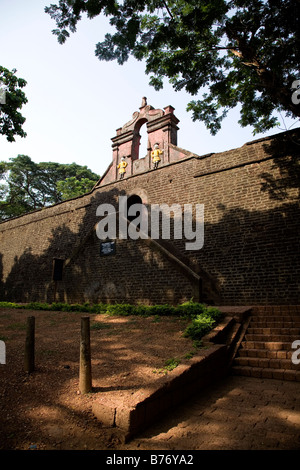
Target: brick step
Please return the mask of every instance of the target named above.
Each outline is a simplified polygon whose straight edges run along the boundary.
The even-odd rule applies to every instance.
[[[295,350],[278,350],[262,349],[264,348],[258,349],[250,349],[243,348],[239,349],[239,357],[251,357],[275,359],[277,358],[280,359],[287,359],[291,360],[292,355]]]
[[[289,351],[292,349],[291,346],[292,342],[276,341],[242,341],[241,346],[242,348],[249,349],[258,349],[275,350],[279,351],[280,350],[285,350]]]
[[[264,316],[277,316],[284,317],[292,315],[300,316],[300,306],[289,306],[277,307],[273,306],[275,307],[267,307],[261,308],[257,307],[252,308],[251,312],[251,316],[259,317]]]
[[[300,373],[300,364],[293,364],[291,359],[265,358],[251,357],[236,357],[233,363],[234,366],[245,366],[276,369],[291,370],[298,370]]]
[[[264,318],[266,319],[270,319],[275,318],[287,320],[287,319],[291,318],[296,320],[300,318],[300,314],[295,312],[284,313],[286,314],[271,313],[267,314],[253,315],[251,313],[251,318],[256,319]]]
[[[293,364],[292,360],[292,356],[295,351],[292,347],[293,342],[300,339],[300,309],[289,307],[266,307],[261,309],[254,309],[255,314],[251,313],[251,317],[245,334],[238,350],[238,354],[234,359],[232,365],[232,373],[236,375],[242,375],[255,377],[281,379],[282,380],[300,381],[300,364]]]
[[[287,369],[277,369],[256,367],[242,366],[235,366],[231,368],[233,375],[239,375],[251,377],[265,378],[269,378],[282,380],[299,381],[300,383],[300,371],[293,370]]]
[[[300,316],[299,314],[295,314],[291,313],[287,315],[255,315],[251,315],[251,320],[255,321],[266,320],[277,320],[288,321],[289,319],[291,320],[300,321]]]
[[[288,327],[268,327],[250,326],[247,330],[247,334],[257,334],[268,335],[272,334],[277,335],[298,335],[300,340],[300,328]]]
[[[295,323],[293,322],[300,323],[300,316],[288,315],[290,316],[283,316],[285,317],[279,316],[257,316],[251,317],[251,319],[250,323],[277,322],[284,322],[282,323],[290,322]]]
[[[270,320],[274,319],[275,320],[279,320],[288,321],[290,318],[290,320],[299,321],[300,319],[300,314],[296,313],[289,313],[284,315],[278,314],[274,314],[264,315],[266,314],[260,315],[251,315],[251,319],[260,321],[261,319]]]
[[[296,340],[300,339],[298,334],[289,334],[285,335],[277,334],[277,335],[272,333],[270,334],[248,334],[248,331],[245,336],[245,340],[248,342],[287,342],[291,343]]]
[[[253,320],[250,321],[250,328],[299,328],[300,330],[300,321],[285,321],[281,320],[273,321],[263,320],[259,321]]]

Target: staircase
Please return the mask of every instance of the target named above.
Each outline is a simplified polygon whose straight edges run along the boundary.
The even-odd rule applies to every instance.
[[[237,375],[295,381],[300,381],[300,364],[293,364],[292,359],[292,354],[296,352],[299,348],[293,349],[291,344],[296,340],[300,340],[300,306],[283,306],[275,307],[252,307],[250,320],[243,339],[232,364],[232,373]],[[300,352],[296,357],[300,359]]]

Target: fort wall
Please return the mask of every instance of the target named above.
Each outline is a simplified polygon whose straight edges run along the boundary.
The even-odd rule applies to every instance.
[[[278,305],[299,303],[299,172],[298,168],[299,150],[299,130],[244,144],[241,148],[220,153],[199,156],[180,148],[171,140],[163,142],[168,158],[155,170],[137,158],[130,161],[130,169],[123,180],[117,180],[117,160],[113,162],[108,171],[89,194],[4,222],[0,224],[0,299],[19,302],[38,301],[88,302],[177,303],[192,299],[222,305]],[[100,244],[106,241],[98,238],[95,228],[100,219],[96,214],[98,205],[106,203],[112,204],[118,213],[120,196],[138,195],[149,210],[152,204],[193,204],[204,204],[204,246],[199,250],[186,250],[186,239],[154,240],[116,238],[112,254],[103,256]],[[62,279],[54,280],[55,260],[63,260]],[[113,153],[120,157],[114,141]],[[166,119],[158,118],[166,124]]]

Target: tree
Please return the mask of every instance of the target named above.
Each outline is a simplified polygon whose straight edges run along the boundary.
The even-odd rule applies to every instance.
[[[51,162],[34,163],[29,156],[23,155],[19,155],[15,158],[11,158],[9,162],[0,162],[0,178],[3,182],[0,186],[0,217],[2,220],[16,216],[60,202],[68,198],[72,198],[90,191],[99,179],[99,175],[95,174],[85,166],[81,166],[74,163],[70,164],[62,164]],[[74,180],[73,188],[70,189],[69,180]]]
[[[26,133],[22,128],[22,126],[26,120],[19,111],[22,107],[28,101],[22,89],[26,86],[27,82],[23,79],[16,76],[16,70],[14,69],[11,71],[1,66],[0,67],[0,87],[1,91],[0,98],[0,134],[5,135],[8,141],[11,142],[15,141],[15,136],[26,137]]]
[[[73,176],[66,179],[57,183],[57,189],[61,194],[63,200],[69,199],[86,193],[90,191],[97,181],[93,180],[93,181],[87,178],[78,179]]]
[[[115,29],[114,34],[105,34],[104,40],[96,45],[96,56],[101,60],[117,60],[120,65],[126,62],[130,55],[146,62],[146,73],[151,74],[150,83],[157,91],[163,87],[164,78],[168,78],[176,91],[184,89],[194,97],[202,90],[203,96],[190,102],[187,109],[192,112],[193,120],[202,120],[213,135],[221,128],[221,123],[230,109],[240,105],[240,126],[253,126],[254,133],[266,131],[277,124],[274,110],[297,119],[300,115],[300,104],[291,99],[293,91],[300,84],[299,70],[299,37],[297,33],[299,22],[299,0],[174,0],[125,0],[121,1],[99,0],[59,0],[59,4],[47,6],[45,10],[56,22],[58,28],[53,31],[62,45],[73,31],[84,13],[91,19],[101,14],[110,17],[110,23]]]

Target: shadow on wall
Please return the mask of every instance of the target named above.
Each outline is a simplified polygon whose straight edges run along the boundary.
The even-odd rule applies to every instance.
[[[299,162],[300,144],[300,135],[295,132],[293,133],[284,133],[278,136],[276,140],[272,141],[269,145],[264,145],[264,149],[266,154],[274,157],[274,162],[272,168],[272,173],[266,172],[260,175],[264,181],[261,186],[261,190],[264,192],[268,192],[271,199],[282,201],[292,198],[291,197],[291,190],[298,190],[297,196],[292,196],[294,200],[299,199],[300,177],[300,166]],[[279,175],[276,177],[273,175],[275,174]]]
[[[20,257],[15,256],[13,265],[5,281],[2,282],[2,298],[5,300],[18,302],[39,301],[53,302],[56,298],[56,293],[58,285],[60,281],[55,282],[53,279],[54,260],[61,259],[65,261],[71,258],[81,247],[82,242],[87,236],[93,227],[96,221],[95,212],[91,213],[92,204],[99,205],[99,195],[96,194],[87,208],[82,209],[84,213],[80,224],[78,230],[72,229],[72,219],[75,215],[74,211],[67,212],[64,216],[64,223],[56,227],[56,217],[49,217],[43,231],[42,229],[35,232],[35,236],[30,237],[30,246],[24,246],[24,251]],[[34,254],[43,243],[45,238],[48,238],[47,248],[40,255]],[[115,191],[111,191],[108,196],[112,201],[115,197]],[[45,213],[47,218],[46,208],[41,214],[41,219],[43,219]],[[11,243],[13,242],[8,235],[6,243]],[[31,223],[33,227],[39,224],[39,221]],[[56,205],[58,213],[61,205]],[[17,234],[17,240],[21,236]],[[21,226],[18,230],[22,231]]]
[[[100,240],[96,234],[95,225],[101,219],[95,215],[101,196],[101,203],[108,202],[114,205],[116,218],[116,234],[120,234],[119,215],[119,197],[126,195],[124,191],[118,192],[114,189],[113,198],[110,191],[93,198],[91,208],[83,220],[84,226],[86,217],[90,219],[92,212],[94,220],[86,237],[82,240],[80,245],[66,262],[64,274],[64,281],[58,286],[57,295],[59,299],[70,302],[82,302],[86,301],[95,302],[124,302],[149,304],[154,303],[168,303],[175,304],[193,298],[199,300],[199,276],[191,274],[188,267],[178,261],[175,254],[163,249],[157,242],[155,248],[150,239],[117,238],[114,242],[115,251],[111,254],[104,256],[100,246],[108,240]],[[134,219],[129,217],[125,226],[134,225]],[[140,199],[132,198],[133,203],[140,202]]]
[[[118,217],[119,197],[126,195],[125,191],[120,191],[115,188],[109,191],[95,193],[84,207],[82,216],[76,230],[74,228],[75,211],[66,212],[62,225],[56,226],[56,217],[48,218],[46,223],[35,231],[35,236],[30,236],[30,246],[24,246],[24,251],[19,257],[15,256],[14,261],[6,280],[2,284],[2,299],[17,302],[42,301],[50,302],[59,301],[72,303],[77,302],[97,302],[166,303],[174,304],[191,299],[200,300],[201,278],[188,264],[188,259],[169,242],[168,248],[157,240],[154,247],[152,240],[136,239],[115,239],[116,252],[109,256],[101,256],[100,243],[108,240],[100,240],[97,236],[95,228],[100,219],[95,215],[99,204],[111,203],[116,209],[117,235],[119,232]],[[56,261],[64,260],[63,274],[54,280],[53,275],[56,271]],[[41,253],[36,255],[43,239],[48,239],[47,248]],[[16,230],[15,241],[6,239],[6,243],[19,243],[21,238]],[[43,210],[42,218],[48,214]],[[35,228],[39,221],[32,224]]]
[[[198,263],[214,277],[218,279],[218,286],[223,305],[249,305],[257,304],[264,305],[299,304],[299,286],[297,270],[299,273],[299,206],[295,203],[291,204],[287,203],[273,210],[261,211],[249,211],[242,209],[229,209],[220,205],[223,212],[222,218],[218,224],[205,224],[205,248],[197,254]]]
[[[266,210],[246,210],[241,207],[232,208],[219,203],[215,206],[223,213],[218,224],[205,223],[205,247],[196,256],[198,264],[214,278],[218,280],[218,287],[222,304],[246,305],[253,304],[299,304],[299,284],[299,204],[300,170],[299,164],[300,138],[299,129],[294,132],[282,133],[273,140],[263,144],[266,159],[273,157],[271,172],[261,172],[254,183],[260,182],[260,191],[252,191],[251,185],[242,189],[246,201],[255,208],[257,202],[262,208],[265,200]],[[249,175],[257,170],[249,165]]]
[[[213,207],[223,213],[217,223],[205,222],[205,235],[203,249],[196,251],[185,251],[185,240],[158,240],[155,246],[145,240],[116,239],[115,252],[107,256],[101,256],[100,249],[101,240],[97,237],[95,227],[99,220],[95,213],[99,204],[112,204],[118,212],[118,197],[127,195],[125,191],[120,191],[115,187],[108,191],[101,191],[85,196],[87,204],[65,213],[62,224],[56,226],[56,217],[49,218],[48,233],[41,233],[39,237],[48,237],[48,246],[40,255],[35,254],[41,239],[37,236],[31,238],[30,246],[25,246],[21,256],[16,257],[6,280],[1,279],[1,298],[15,302],[40,301],[86,302],[177,303],[192,298],[212,304],[235,305],[299,303],[298,277],[299,273],[299,205],[295,198],[295,189],[299,187],[299,166],[295,157],[299,152],[299,144],[283,135],[278,141],[265,146],[266,153],[277,157],[273,165],[274,173],[260,173],[261,183],[260,191],[255,192],[255,197],[261,198],[263,192],[268,192],[269,199],[282,201],[280,205],[274,204],[271,209],[249,210],[239,207],[234,208],[218,203]],[[64,260],[62,280],[53,281],[53,264],[55,259]],[[5,260],[5,250],[0,259],[0,280]],[[78,226],[73,221],[80,215]]]

